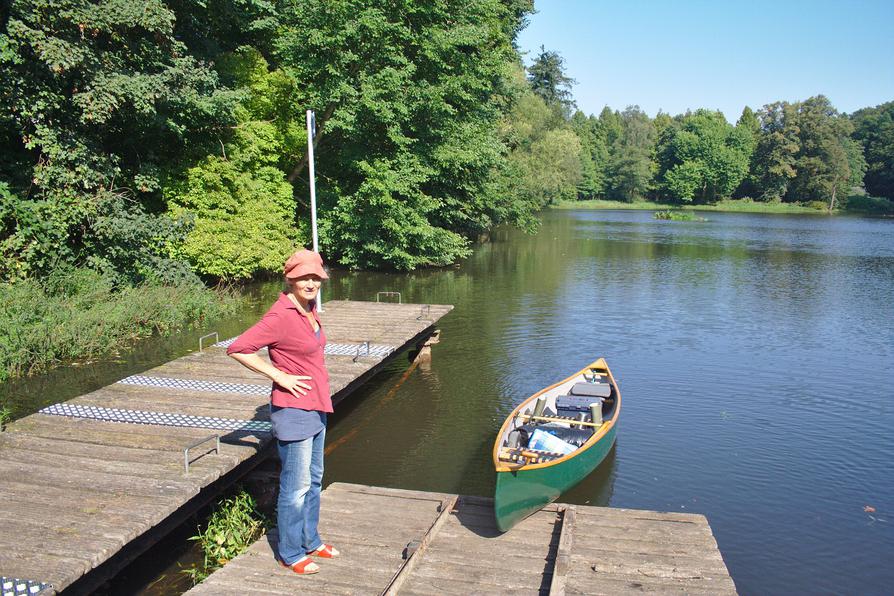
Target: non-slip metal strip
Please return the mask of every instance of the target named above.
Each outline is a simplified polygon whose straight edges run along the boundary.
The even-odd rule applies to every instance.
[[[223,392],[250,395],[270,395],[270,385],[246,384],[174,378],[139,375],[133,375],[118,381],[118,384],[146,386],[175,389],[183,389],[197,391],[219,393]]]
[[[41,582],[33,580],[20,579],[4,576],[0,576],[0,593],[3,596],[34,596],[52,587],[50,583]]]
[[[74,404],[60,403],[43,408],[39,412],[43,414],[63,416],[113,422],[207,429],[229,431],[260,432],[271,432],[271,423],[263,421],[231,419],[181,414],[133,410]]]
[[[392,353],[396,347],[385,345],[368,345],[368,351],[366,343],[353,344],[327,343],[324,349],[324,354],[331,355],[354,356],[369,356],[383,358]],[[229,347],[237,338],[235,337],[212,344],[216,347]]]

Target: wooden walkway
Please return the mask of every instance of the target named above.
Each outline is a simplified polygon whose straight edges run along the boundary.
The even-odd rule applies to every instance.
[[[272,451],[269,432],[231,432],[150,424],[129,424],[38,413],[11,423],[0,438],[0,576],[53,584],[53,589],[85,594],[101,584],[261,461]],[[116,383],[66,402],[66,406],[93,406],[150,412],[153,416],[189,415],[263,422],[269,420],[268,408],[269,384],[225,355],[224,348],[218,347],[191,354],[140,374],[144,378],[183,385],[184,379],[193,382],[190,389]],[[327,303],[321,316],[330,345],[340,345],[352,355],[326,355],[334,403],[338,403],[402,351],[423,341],[452,306],[335,301]],[[220,453],[214,453],[210,442],[191,450],[189,473],[184,472],[184,447],[217,433],[222,438]],[[365,342],[395,349],[386,356],[365,355]],[[215,389],[209,382],[226,384]]]
[[[311,576],[297,576],[274,561],[272,547],[276,540],[275,532],[259,541],[186,594],[194,596],[325,594],[396,594],[441,596],[479,594],[638,594],[643,592],[706,595],[736,594],[736,590],[705,517],[700,515],[552,504],[528,518],[505,534],[496,530],[491,499],[335,483],[322,492],[321,535],[343,552],[341,558],[320,561],[321,572]]]

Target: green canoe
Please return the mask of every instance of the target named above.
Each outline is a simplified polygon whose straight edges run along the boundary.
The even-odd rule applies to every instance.
[[[495,494],[495,515],[498,528],[505,532],[520,521],[558,498],[561,493],[571,488],[594,470],[605,458],[615,441],[621,398],[616,382],[604,359],[600,359],[564,380],[540,391],[521,403],[503,423],[494,445],[493,460],[497,476]]]

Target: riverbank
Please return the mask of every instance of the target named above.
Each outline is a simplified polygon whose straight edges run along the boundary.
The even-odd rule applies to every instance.
[[[177,285],[143,284],[137,287],[116,287],[110,279],[90,270],[79,269],[40,280],[29,280],[0,284],[0,381],[13,377],[43,372],[62,363],[83,362],[116,354],[132,346],[137,340],[156,334],[164,335],[200,324],[205,321],[233,314],[239,307],[239,298],[232,292],[207,288],[199,283],[185,283]]]
[[[749,213],[794,214],[811,214],[828,215],[828,211],[820,204],[812,205],[798,203],[760,202],[749,199],[725,200],[709,205],[684,205],[646,201],[626,202],[595,199],[580,201],[560,201],[550,207],[556,209],[627,210],[682,210]],[[837,209],[832,213],[841,214],[894,214],[894,203],[885,199],[858,195],[850,197],[845,209]]]

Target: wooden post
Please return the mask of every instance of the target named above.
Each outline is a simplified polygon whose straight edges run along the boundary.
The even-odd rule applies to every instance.
[[[432,357],[431,354],[431,346],[435,344],[439,343],[440,330],[436,329],[426,340],[417,346],[418,352],[414,360],[414,361],[418,363],[423,370],[429,370]]]
[[[575,508],[569,505],[564,508],[562,515],[560,534],[554,565],[552,578],[549,593],[552,596],[564,596],[565,592],[565,583],[570,563],[575,517]]]

